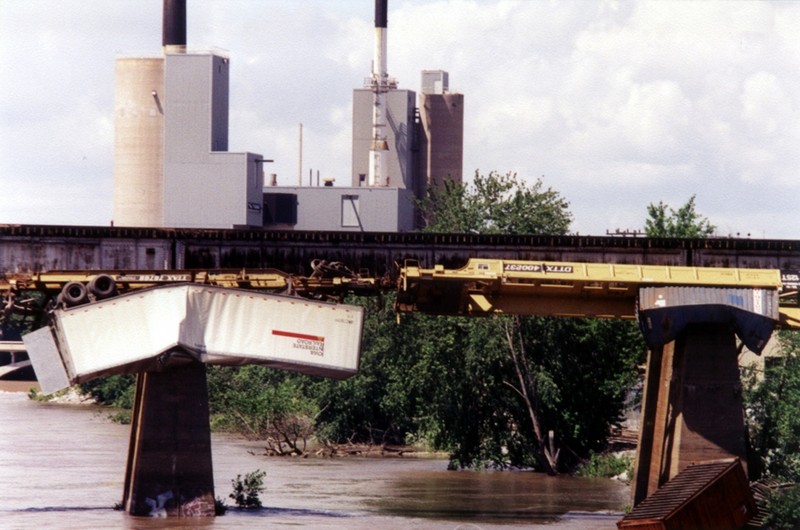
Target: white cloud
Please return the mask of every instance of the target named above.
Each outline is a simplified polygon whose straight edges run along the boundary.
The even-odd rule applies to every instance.
[[[749,130],[751,135],[771,137],[777,133],[786,115],[784,111],[792,106],[778,78],[772,73],[760,71],[744,79],[742,94],[742,117]]]

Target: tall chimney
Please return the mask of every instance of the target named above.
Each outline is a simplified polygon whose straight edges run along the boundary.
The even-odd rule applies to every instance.
[[[387,0],[376,0],[375,5],[375,28],[387,28]]]
[[[187,29],[187,17],[186,0],[164,0],[163,5],[162,45],[164,53],[183,53],[186,51]]]
[[[375,0],[375,32],[374,55],[370,83],[370,87],[373,93],[373,106],[372,137],[370,151],[369,178],[368,186],[389,186],[389,177],[387,173],[386,154],[388,150],[388,143],[385,135],[386,123],[386,93],[390,88],[394,88],[393,82],[389,79],[387,69],[387,0]]]

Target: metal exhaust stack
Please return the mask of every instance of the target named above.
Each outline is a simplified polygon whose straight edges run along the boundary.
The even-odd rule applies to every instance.
[[[395,86],[394,80],[389,79],[387,69],[387,0],[375,0],[375,44],[371,78],[368,84],[373,93],[373,106],[372,139],[370,147],[369,186],[389,186],[389,181],[386,168],[386,153],[388,149],[388,143],[385,135],[386,123],[386,92]]]
[[[187,17],[186,0],[163,0],[162,45],[164,53],[185,53],[186,49],[187,31]]]

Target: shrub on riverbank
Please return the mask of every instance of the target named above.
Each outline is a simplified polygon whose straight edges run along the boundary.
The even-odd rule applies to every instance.
[[[589,459],[580,464],[576,471],[577,476],[607,478],[620,477],[626,480],[630,480],[633,475],[634,457],[630,454],[621,454],[609,453],[603,454],[591,453]]]
[[[134,400],[135,386],[135,375],[129,374],[115,375],[93,379],[79,385],[80,390],[85,394],[91,396],[98,404],[110,406],[122,409],[132,409]]]

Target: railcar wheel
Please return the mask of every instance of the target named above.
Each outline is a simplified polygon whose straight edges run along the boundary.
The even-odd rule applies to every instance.
[[[112,277],[106,274],[101,274],[96,276],[89,282],[88,287],[89,291],[96,299],[100,300],[114,296],[117,294],[117,289],[115,281]]]
[[[76,281],[72,281],[64,285],[61,292],[60,299],[67,307],[71,307],[83,304],[89,302],[88,290],[85,284]]]

